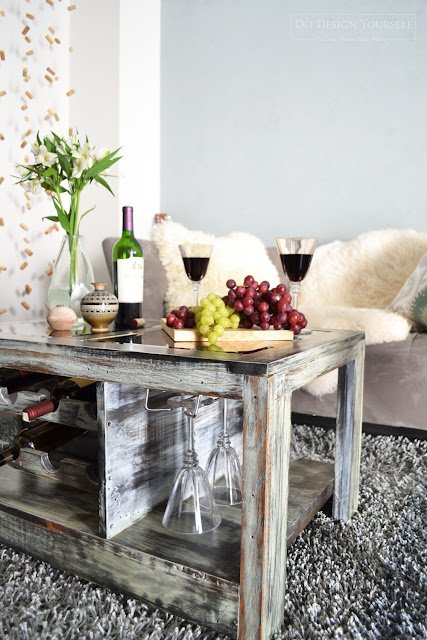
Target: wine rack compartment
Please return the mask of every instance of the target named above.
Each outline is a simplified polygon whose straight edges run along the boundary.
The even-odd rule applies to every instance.
[[[58,459],[54,452],[49,453],[28,448],[22,448],[17,459],[10,464],[12,467],[73,487],[94,493],[98,493],[98,482],[96,466],[90,462],[66,457]]]
[[[59,406],[56,411],[45,415],[42,419],[52,422],[82,428],[88,430],[97,431],[96,405],[87,401],[64,398],[59,401]],[[21,415],[23,410],[30,405],[40,402],[48,397],[46,393],[42,393],[29,391],[20,391],[9,397],[5,388],[0,388],[0,412],[4,412]]]

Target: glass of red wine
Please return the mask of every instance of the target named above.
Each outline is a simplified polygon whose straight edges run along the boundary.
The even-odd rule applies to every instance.
[[[213,245],[207,244],[192,243],[179,244],[179,248],[183,261],[185,270],[188,277],[191,280],[194,293],[194,306],[198,306],[199,302],[199,293],[201,284],[201,280],[205,277],[208,267],[211,255],[213,249]]]
[[[317,245],[317,238],[290,237],[288,238],[276,238],[276,243],[284,272],[290,281],[290,292],[292,296],[292,308],[297,309],[299,290],[300,292],[301,282],[306,276],[312,260],[313,254]]]

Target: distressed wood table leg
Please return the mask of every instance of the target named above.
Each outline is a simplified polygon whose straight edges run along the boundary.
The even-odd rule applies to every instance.
[[[356,359],[339,368],[338,385],[335,468],[334,507],[334,519],[348,521],[357,508],[358,504],[362,422],[363,397],[364,359],[364,341],[358,344]]]
[[[239,623],[238,636],[241,640],[266,639],[283,623],[286,571],[287,521],[290,440],[291,428],[291,393],[285,390],[278,376],[267,378],[245,377],[243,397],[244,425],[242,529],[241,553]]]

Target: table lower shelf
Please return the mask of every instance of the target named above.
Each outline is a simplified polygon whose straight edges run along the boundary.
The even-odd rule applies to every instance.
[[[164,529],[161,523],[164,505],[155,509],[139,521],[109,540],[99,537],[98,499],[96,495],[9,467],[0,468],[0,541],[28,553],[61,569],[112,589],[143,600],[154,606],[229,635],[236,634],[239,599],[240,565],[240,528],[241,510],[236,507],[221,506],[222,523],[215,531],[199,536],[180,535]],[[333,465],[304,459],[291,462],[288,510],[288,546],[333,493]]]

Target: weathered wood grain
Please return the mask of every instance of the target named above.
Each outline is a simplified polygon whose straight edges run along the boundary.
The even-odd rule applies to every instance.
[[[255,638],[268,639],[283,620],[285,588],[287,524],[288,482],[291,424],[291,394],[284,389],[283,381],[275,378],[258,378],[248,377],[245,382],[244,399],[244,457],[241,558],[241,584],[239,616],[239,639]]]
[[[355,359],[339,369],[339,381],[337,395],[337,419],[335,465],[334,517],[338,520],[348,521],[356,509],[358,504],[362,422],[364,359],[365,352],[364,343],[360,342],[357,346]]]

